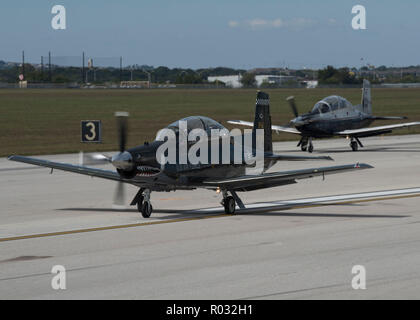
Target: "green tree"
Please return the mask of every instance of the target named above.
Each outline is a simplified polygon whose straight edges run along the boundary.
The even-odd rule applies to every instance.
[[[255,74],[253,73],[246,72],[248,73],[243,74],[240,80],[241,84],[245,87],[255,87],[256,85],[256,83]]]

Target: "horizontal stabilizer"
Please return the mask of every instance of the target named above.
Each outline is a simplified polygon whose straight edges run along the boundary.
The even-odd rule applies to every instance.
[[[273,131],[280,132],[278,131],[289,133],[296,134],[300,135],[301,133],[296,129],[292,127],[284,126],[272,125],[271,128]],[[253,127],[254,124],[251,122],[240,120],[228,120],[230,121],[226,121],[231,124],[244,126]]]
[[[265,154],[263,158],[268,159],[279,161],[304,161],[317,160],[321,160],[334,161],[334,159],[329,156],[301,156],[287,155],[269,154]]]
[[[408,119],[407,117],[403,116],[404,117],[390,116],[372,116],[371,118],[375,120],[404,120]]]

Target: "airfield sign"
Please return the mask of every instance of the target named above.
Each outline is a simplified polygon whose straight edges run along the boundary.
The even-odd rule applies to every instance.
[[[102,142],[101,137],[102,130],[101,129],[101,121],[99,120],[82,120],[81,123],[81,142],[86,143],[100,143]]]

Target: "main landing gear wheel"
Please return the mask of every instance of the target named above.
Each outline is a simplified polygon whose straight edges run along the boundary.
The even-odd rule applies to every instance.
[[[306,152],[307,150],[307,145],[303,145],[302,143],[301,147],[301,151],[302,151]]]
[[[223,203],[226,215],[227,214],[235,214],[236,204],[235,199],[231,196],[229,196],[224,199]]]
[[[147,201],[146,203],[146,201],[142,203],[141,208],[141,212],[143,217],[145,218],[149,218],[151,216],[153,209],[152,205]]]
[[[358,145],[357,141],[351,141],[350,145],[353,151],[358,151]]]
[[[313,152],[314,148],[312,144],[310,144],[308,148],[308,152],[311,153]]]
[[[311,153],[312,153],[314,149],[312,141],[312,137],[309,137],[308,140],[308,152]]]

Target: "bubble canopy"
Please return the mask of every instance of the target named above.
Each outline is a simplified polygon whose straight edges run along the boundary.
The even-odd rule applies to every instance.
[[[188,135],[192,130],[196,129],[200,129],[206,131],[210,136],[211,130],[215,129],[219,130],[226,129],[225,127],[216,121],[210,118],[202,116],[191,116],[179,120],[172,123],[168,125],[165,129],[169,129],[175,132],[176,136],[179,132],[179,125],[181,121],[186,122],[187,130]],[[156,136],[156,140],[163,140],[165,136],[164,131],[160,130]]]
[[[328,97],[327,97],[315,104],[314,108],[312,109],[312,113],[325,113],[339,109],[344,108],[346,108],[352,106],[352,105],[349,101],[342,97],[338,96],[330,96]]]

